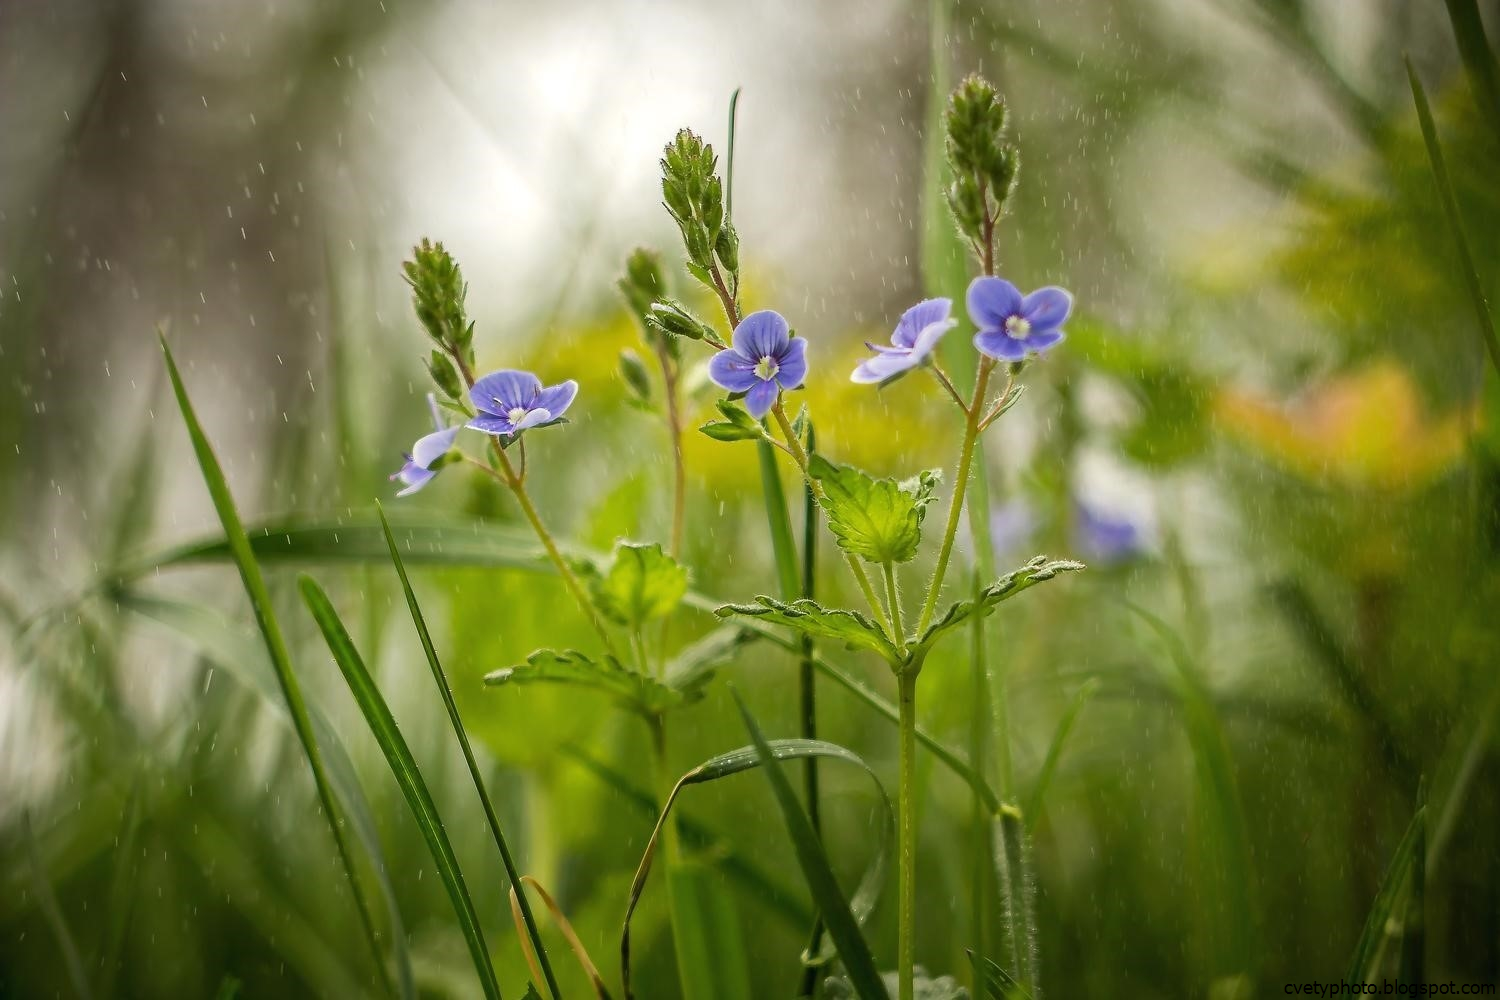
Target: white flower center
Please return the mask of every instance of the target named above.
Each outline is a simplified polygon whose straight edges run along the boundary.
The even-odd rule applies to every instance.
[[[1029,321],[1020,316],[1009,316],[1005,322],[1005,331],[1013,339],[1022,340],[1029,336],[1032,327]]]
[[[761,380],[768,381],[775,377],[779,370],[779,364],[774,357],[768,355],[762,357],[755,366],[754,373]]]
[[[513,425],[520,422],[527,414],[527,409],[518,405],[509,410],[506,415],[508,419]]]

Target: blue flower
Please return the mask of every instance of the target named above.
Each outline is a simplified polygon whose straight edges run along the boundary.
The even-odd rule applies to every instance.
[[[933,298],[922,301],[910,308],[903,314],[892,335],[890,347],[867,343],[868,348],[877,352],[876,356],[861,363],[851,375],[851,382],[869,384],[883,382],[924,362],[944,334],[958,323],[950,317],[952,302],[947,298]]]
[[[448,454],[461,427],[445,427],[433,394],[427,394],[436,430],[418,439],[414,444],[410,453],[404,455],[406,461],[402,468],[388,478],[393,481],[399,480],[405,487],[397,493],[398,497],[410,495],[421,489],[436,476],[438,469],[433,466]]]
[[[477,379],[470,390],[471,401],[479,412],[466,426],[493,435],[514,436],[528,429],[545,426],[558,422],[576,397],[579,385],[571,379],[545,389],[535,374],[514,370],[500,370]]]
[[[1029,354],[1041,354],[1063,340],[1065,335],[1061,327],[1071,311],[1072,297],[1066,290],[1053,286],[1045,287],[1025,296],[1010,282],[991,276],[981,276],[972,281],[967,293],[967,306],[970,317],[978,329],[973,343],[981,353],[1001,361],[1019,362]]]
[[[1125,517],[1101,511],[1079,500],[1075,502],[1075,515],[1074,530],[1076,542],[1093,561],[1106,564],[1123,562],[1143,553],[1146,547],[1141,526]]]
[[[796,389],[802,385],[807,372],[806,339],[792,336],[787,322],[779,313],[764,309],[744,317],[733,332],[732,347],[721,351],[712,358],[709,367],[710,378],[718,385],[734,393],[744,393],[747,411],[757,419],[763,417],[774,405],[782,389]]]

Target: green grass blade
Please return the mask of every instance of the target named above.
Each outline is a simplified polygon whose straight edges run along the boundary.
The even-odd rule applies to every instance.
[[[1500,336],[1484,296],[1483,288],[1469,243],[1462,226],[1460,210],[1437,136],[1435,125],[1425,91],[1409,58],[1404,61],[1427,154],[1449,229],[1459,255],[1461,276],[1467,293],[1474,308],[1480,335],[1496,370],[1500,373]]]
[[[292,667],[290,657],[264,581],[220,465],[197,418],[165,338],[160,339],[170,380],[200,467],[225,534],[224,542],[237,566],[299,740],[310,767],[318,795],[358,909],[360,921],[380,979],[387,993],[395,992],[383,954],[372,912],[340,821],[340,813],[329,782],[301,688]],[[403,995],[410,996],[409,984],[403,982]]]
[[[1344,978],[1346,982],[1364,984],[1372,978],[1388,931],[1396,917],[1396,910],[1402,899],[1420,852],[1425,849],[1426,811],[1424,806],[1418,808],[1395,852],[1380,885]],[[1396,920],[1397,926],[1405,922]]]
[[[32,877],[32,888],[38,905],[57,942],[68,977],[75,992],[83,1000],[91,1000],[93,994],[78,946],[60,906],[39,855],[29,815],[23,814],[21,824],[27,864]]]
[[[1476,103],[1492,128],[1500,135],[1500,70],[1485,34],[1483,22],[1476,0],[1445,0],[1457,44]]]
[[[445,673],[413,590],[397,545],[382,507],[377,502],[377,510],[393,564],[399,578],[411,616],[434,680],[462,752],[512,889],[552,1000],[560,1000],[560,991],[534,917],[527,893],[523,886],[493,804],[482,777]]]
[[[803,876],[851,982],[861,1000],[889,1000],[889,996],[850,905],[832,871],[820,840],[801,806],[772,749],[738,692],[731,686],[731,690],[756,750],[757,757],[770,785],[791,837]]]
[[[107,1000],[114,995],[114,989],[120,968],[122,951],[141,877],[140,855],[141,851],[140,837],[142,822],[142,775],[137,773],[127,800],[124,821],[113,856],[114,870],[112,874],[108,918],[100,954],[100,995]]]
[[[389,709],[325,593],[313,579],[303,574],[298,580],[301,593],[380,748],[428,846],[458,919],[486,997],[499,1000],[500,990],[476,912],[438,811],[411,753]]]
[[[1049,745],[1045,759],[1026,802],[1023,815],[1026,830],[1029,834],[1035,830],[1044,800],[1062,753],[1063,747],[1083,708],[1101,686],[1099,678],[1091,678],[1082,685],[1059,721]]]

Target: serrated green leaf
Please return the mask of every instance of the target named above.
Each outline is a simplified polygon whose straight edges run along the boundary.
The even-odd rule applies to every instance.
[[[714,613],[721,618],[736,616],[752,618],[785,626],[814,637],[842,643],[851,648],[862,648],[876,652],[892,663],[900,660],[898,652],[875,622],[860,613],[841,609],[829,609],[807,598],[788,603],[763,595],[755,598],[755,604],[731,604],[718,607]]]
[[[954,604],[912,644],[912,657],[924,655],[944,632],[961,624],[975,614],[988,615],[999,603],[1037,584],[1050,579],[1062,572],[1077,571],[1085,568],[1084,564],[1073,560],[1049,560],[1046,556],[1038,555],[1020,568],[1001,577],[982,591],[976,599],[960,601]]]
[[[836,465],[815,454],[810,463],[810,474],[821,483],[824,491],[823,507],[827,511],[829,524],[843,550],[877,564],[907,562],[915,556],[921,539],[921,526],[939,478],[936,471],[928,471],[903,482],[888,478],[876,479],[853,467]]]
[[[646,715],[654,715],[701,697],[701,686],[695,686],[682,690],[665,685],[651,678],[627,669],[609,656],[597,661],[576,650],[555,650],[545,649],[531,653],[525,664],[499,669],[484,676],[484,683],[489,686],[532,683],[559,683],[586,686],[612,696],[627,707]]]
[[[613,561],[607,573],[591,575],[589,579],[593,599],[600,612],[608,619],[633,629],[652,619],[670,614],[687,590],[688,578],[686,569],[665,553],[659,543],[641,544],[621,542],[615,548]]]

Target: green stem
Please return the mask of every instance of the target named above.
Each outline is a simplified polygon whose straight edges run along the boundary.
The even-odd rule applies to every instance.
[[[772,411],[785,439],[788,450],[798,467],[808,487],[820,503],[825,499],[821,485],[811,476],[808,457],[786,415],[782,401],[778,399]],[[895,641],[899,639],[863,566],[854,555],[846,553],[845,558],[872,611],[885,633]]]
[[[883,565],[883,569],[887,602],[891,616],[895,640],[899,650],[904,656],[905,650],[905,635],[894,566],[892,562],[886,561]]]
[[[915,868],[916,839],[915,834],[915,794],[916,670],[909,669],[898,673],[899,703],[899,807],[898,830],[898,964],[899,1000],[914,1000]]]
[[[942,545],[921,615],[916,630],[916,635],[921,635],[931,621],[942,587],[963,508],[963,504],[980,426],[979,412],[987,390],[989,378],[994,366],[993,360],[985,359],[980,366],[966,424],[965,433]]]

